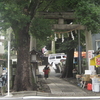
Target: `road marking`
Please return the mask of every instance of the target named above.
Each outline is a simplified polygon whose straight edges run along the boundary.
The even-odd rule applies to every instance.
[[[48,97],[36,96],[26,96],[28,97],[23,97],[23,99],[100,99],[100,96],[92,96],[80,97]]]

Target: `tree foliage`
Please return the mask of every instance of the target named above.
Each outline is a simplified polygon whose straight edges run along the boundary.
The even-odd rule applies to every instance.
[[[49,36],[52,35],[53,31],[52,33],[52,27],[50,21],[50,20],[38,17],[36,17],[32,20],[30,28],[30,33],[34,36],[32,37],[38,38],[43,41],[44,40]]]
[[[100,23],[100,5],[97,6],[95,3],[91,2],[91,0],[86,1],[84,0],[80,2],[79,2],[77,6],[76,7],[75,12],[77,15],[76,14],[77,18],[76,22],[78,23],[82,23],[81,24],[86,26],[88,30],[92,30],[90,31],[97,33],[99,31]]]
[[[99,31],[100,21],[100,2],[97,0],[62,0],[64,1],[60,0],[56,0],[52,3],[54,4],[50,6],[52,7],[48,9],[48,11],[59,12],[59,13],[62,12],[66,12],[71,11],[75,13],[76,20],[73,20],[74,23],[78,23],[86,26],[88,30],[92,30],[90,31],[97,33]]]
[[[18,0],[9,0],[11,1],[3,0],[5,1],[1,1],[0,4],[1,9],[0,10],[1,15],[0,19],[4,21],[2,22],[5,22],[9,28],[9,26],[12,26],[17,27],[19,29],[25,26],[27,22],[28,23],[30,20],[30,16],[25,14],[26,13],[25,10],[25,6],[28,6],[29,2],[25,2],[24,4],[20,4],[23,3],[19,1],[21,0],[16,1]],[[6,25],[4,24],[5,25],[1,27],[7,28],[5,27],[4,26]]]

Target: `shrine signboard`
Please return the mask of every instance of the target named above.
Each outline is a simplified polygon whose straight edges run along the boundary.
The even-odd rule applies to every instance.
[[[88,58],[90,59],[94,57],[94,53],[93,55],[94,50],[88,50]]]

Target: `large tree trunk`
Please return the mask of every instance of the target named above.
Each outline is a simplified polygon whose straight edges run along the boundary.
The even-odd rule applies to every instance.
[[[66,77],[67,78],[73,77],[73,72],[72,74],[73,66],[73,59],[74,53],[74,49],[70,49],[72,50],[67,50],[67,55],[66,64],[64,70],[64,72],[63,72],[61,77],[64,78]]]
[[[30,37],[28,33],[28,29],[24,27],[23,30],[22,30],[18,33],[16,34],[18,34],[17,37],[18,35],[17,40],[18,47],[17,54],[17,64],[16,73],[14,85],[14,89],[15,91],[30,90],[31,88],[30,79],[29,74],[30,76],[30,56],[29,51],[30,41]]]
[[[67,56],[66,67],[67,65],[66,76],[67,78],[72,77],[73,77],[73,72],[72,74],[73,66],[73,61],[74,53],[74,49],[72,49],[70,50],[67,51]]]

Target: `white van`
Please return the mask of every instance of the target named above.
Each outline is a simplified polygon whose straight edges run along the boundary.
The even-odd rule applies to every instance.
[[[59,53],[55,54],[49,54],[48,59],[48,63],[52,64],[51,63],[57,64],[60,63],[61,58],[62,59],[66,59],[66,55],[63,53]]]

